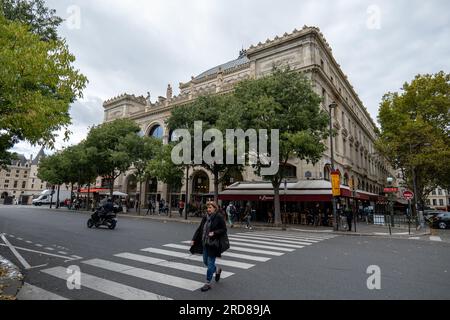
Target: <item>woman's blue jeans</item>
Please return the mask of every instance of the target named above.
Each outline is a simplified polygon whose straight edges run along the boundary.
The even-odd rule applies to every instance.
[[[216,264],[215,266],[216,257],[214,257],[208,256],[208,252],[206,247],[204,245],[203,250],[203,260],[204,264],[207,268],[207,281],[209,284],[212,280],[213,275],[216,271]]]

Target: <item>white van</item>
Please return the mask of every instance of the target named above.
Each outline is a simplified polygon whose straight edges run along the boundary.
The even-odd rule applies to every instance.
[[[39,196],[39,197],[31,201],[34,206],[49,205],[51,201],[53,203],[51,204],[56,204],[57,200],[57,190],[54,191],[53,198],[51,194],[53,190],[44,190]],[[71,195],[71,192],[69,191],[64,190],[60,190],[59,195],[59,199],[60,203],[64,202],[65,199],[70,199]]]

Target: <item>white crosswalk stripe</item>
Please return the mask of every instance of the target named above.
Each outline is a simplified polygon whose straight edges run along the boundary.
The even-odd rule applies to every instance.
[[[278,236],[270,234],[252,233],[239,233],[235,235],[249,235],[263,237],[278,239],[291,240],[296,240],[309,242],[313,243],[317,243],[324,240],[325,239],[321,239],[306,237],[298,237],[282,236]]]
[[[119,253],[105,259],[96,258],[83,261],[80,256],[80,265],[88,269],[81,273],[82,288],[87,288],[116,298],[128,300],[166,300],[171,298],[147,290],[147,283],[149,288],[154,287],[154,283],[180,290],[194,291],[202,288],[207,269],[203,264],[203,256],[190,254],[190,241],[180,241],[180,244],[172,243],[165,244],[161,248],[151,247],[138,250],[140,254],[129,252]],[[222,271],[221,278],[225,279],[233,276],[238,269],[247,270],[260,264],[307,247],[313,246],[321,242],[336,237],[332,235],[312,235],[300,232],[294,234],[258,231],[260,232],[242,232],[234,234],[229,234],[230,249],[222,254],[223,258],[217,258],[216,264],[226,269]],[[70,276],[64,266],[41,270],[48,275],[62,280],[60,289],[54,293],[45,288],[39,288],[33,285],[27,284],[22,299],[27,300],[37,299],[42,300],[62,300],[70,298],[72,291],[67,289],[66,282]],[[127,285],[133,278],[146,280],[139,287],[143,286],[142,289]],[[109,273],[105,273],[104,269],[124,276],[121,278],[107,279]],[[171,259],[165,259],[161,256],[171,257]]]
[[[255,249],[240,247],[233,245],[232,245],[230,249],[231,250],[236,251],[240,251],[245,252],[262,254],[267,255],[276,256],[280,256],[284,255],[284,253],[280,252],[279,252],[264,250]],[[191,242],[189,241],[183,241],[182,243],[188,244]],[[289,249],[290,251],[294,251],[293,249]]]
[[[151,265],[155,265],[168,268],[180,270],[193,273],[204,275],[206,274],[206,267],[201,267],[188,264],[173,262],[161,259],[159,259],[147,256],[140,255],[129,253],[121,253],[114,256],[122,258],[146,263]],[[231,272],[222,271],[221,278],[227,278],[235,274]]]
[[[117,298],[125,300],[172,300],[168,298],[154,293],[153,293],[125,285],[112,281],[94,276],[86,273],[82,273],[81,276],[82,282],[82,286],[86,287]],[[64,267],[49,268],[51,269],[42,270],[42,272],[54,277],[67,281],[68,275]]]
[[[264,244],[275,246],[285,247],[299,249],[304,248],[304,246],[297,245],[284,243],[276,243],[272,241],[267,241],[257,240],[249,238],[240,237],[236,236],[229,236],[229,240],[245,242],[251,243]]]
[[[313,243],[307,242],[287,240],[281,240],[278,238],[271,238],[262,236],[244,235],[233,235],[233,237],[235,237],[247,239],[263,240],[272,241],[278,243],[283,243],[296,244],[300,245],[307,246],[311,245]]]
[[[195,281],[161,273],[139,268],[135,268],[131,266],[100,259],[91,259],[93,260],[83,261],[82,263],[108,270],[132,276],[139,278],[172,286],[192,291],[199,289],[203,286],[202,282]]]
[[[237,245],[240,246],[245,246],[255,248],[267,249],[280,251],[287,252],[292,252],[296,249],[278,247],[267,245],[258,244],[250,243],[245,242],[245,240],[239,240],[237,241],[230,241],[230,245],[233,247]]]
[[[166,250],[159,249],[155,248],[147,248],[145,249],[141,249],[141,251],[154,253],[157,254],[166,255],[175,257],[188,260],[199,261],[203,262],[203,257],[197,255],[193,255],[189,254]],[[217,260],[217,264],[238,268],[244,269],[248,269],[254,266],[254,264],[250,264],[246,263],[222,259],[218,258]]]
[[[223,255],[221,256],[238,258],[242,259],[254,261],[265,262],[270,260],[270,258],[249,255],[239,254],[229,252],[225,252],[221,254]],[[172,248],[185,250],[189,250],[191,248],[188,246],[186,246],[174,244],[167,244],[163,246]]]

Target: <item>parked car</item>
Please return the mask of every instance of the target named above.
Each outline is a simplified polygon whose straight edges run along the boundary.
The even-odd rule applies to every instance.
[[[443,211],[433,210],[425,210],[424,213],[424,219],[429,222],[431,223],[435,220],[433,219],[440,214],[444,213]]]
[[[442,212],[433,218],[432,228],[438,228],[443,229],[450,228],[450,212]]]

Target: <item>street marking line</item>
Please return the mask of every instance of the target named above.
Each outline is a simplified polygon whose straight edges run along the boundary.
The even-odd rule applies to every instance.
[[[58,251],[59,254],[68,255],[68,253],[63,251]]]
[[[254,235],[272,237],[283,239],[299,240],[303,241],[304,240],[309,240],[313,241],[318,242],[330,239],[329,237],[317,237],[304,235],[304,236],[297,235],[295,236],[288,234],[278,234],[272,233],[252,232],[247,232],[245,233],[240,233],[238,234]]]
[[[241,247],[233,246],[228,250],[240,251],[245,252],[262,254],[276,256],[281,256],[285,254],[283,252],[279,252],[264,250],[247,248]],[[190,241],[183,241],[182,243],[190,244]]]
[[[206,273],[207,268],[203,267],[196,266],[188,264],[173,262],[161,259],[154,258],[147,256],[140,255],[129,253],[122,253],[114,255],[115,256],[121,258],[132,260],[158,266],[190,272],[203,275]],[[221,277],[226,278],[235,274],[231,272],[222,271]]]
[[[75,260],[79,260],[84,258],[79,256],[73,255],[71,257]]]
[[[144,269],[100,259],[91,259],[93,260],[83,261],[82,263],[107,270],[131,276],[150,281],[155,282],[174,287],[191,291],[195,291],[202,287],[204,283],[197,281],[183,278],[162,273],[152,271]]]
[[[420,237],[411,237],[408,239],[415,240],[420,240]]]
[[[48,291],[25,282],[18,294],[17,297],[18,300],[68,300],[68,299]]]
[[[56,250],[50,247],[46,247],[45,249],[51,251],[53,251]]]
[[[287,240],[304,242],[313,243],[317,243],[324,240],[311,239],[305,238],[296,238],[288,237],[274,236],[261,234],[247,233],[239,233],[234,235],[239,236],[251,236],[263,238],[272,239]]]
[[[43,247],[43,245],[39,244],[35,244],[35,246],[39,247]]]
[[[94,276],[83,272],[81,275],[82,282],[82,286],[120,299],[125,300],[170,300],[172,299],[159,295],[112,281]],[[62,267],[57,267],[49,269],[40,271],[54,277],[67,281],[68,276],[66,268]]]
[[[262,262],[266,262],[270,260],[271,260],[271,258],[256,256],[232,253],[227,251],[227,252],[222,253],[222,256],[226,256],[231,257],[248,260]],[[177,249],[188,250],[190,249],[190,246],[187,246],[175,244],[167,244],[163,246]]]
[[[0,236],[4,242],[7,247],[9,248],[19,261],[25,268],[26,269],[30,269],[31,267],[31,265],[21,256],[13,245],[8,241],[4,235],[5,234],[0,234]]]
[[[234,240],[244,242],[254,243],[261,244],[265,244],[275,246],[279,246],[284,247],[300,249],[305,247],[303,246],[298,245],[283,243],[277,243],[269,241],[265,241],[248,238],[239,237],[235,236],[229,236],[229,240]]]
[[[295,250],[296,249],[278,247],[266,245],[260,245],[252,243],[243,242],[239,242],[243,240],[239,240],[237,241],[230,241],[230,245],[246,246],[247,247],[256,248],[267,249],[276,250],[284,252],[294,252]]]
[[[34,242],[27,240],[26,243],[31,244]]]
[[[154,253],[157,254],[166,255],[184,259],[188,260],[197,261],[203,262],[203,257],[201,256],[196,256],[189,254],[182,253],[173,251],[165,250],[154,248],[148,248],[144,249],[141,249],[141,251]],[[225,260],[218,258],[216,263],[226,266],[234,267],[244,269],[249,269],[255,266],[254,264],[251,264],[234,261],[229,260]]]
[[[270,241],[278,243],[283,243],[296,244],[308,246],[313,244],[309,242],[294,241],[288,240],[279,240],[267,237],[258,236],[242,235],[233,235],[233,237],[243,238],[245,239],[264,240]]]
[[[440,242],[443,240],[438,236],[430,236],[430,240],[432,241],[436,241]]]
[[[53,254],[45,252],[39,251],[34,250],[20,247],[14,247],[19,250],[26,251],[30,252],[37,253],[44,255],[52,256],[64,259],[68,259],[68,261],[79,260],[70,257]],[[0,246],[7,246],[4,244],[0,244]]]
[[[19,238],[18,236],[17,240],[23,241],[23,238]]]

